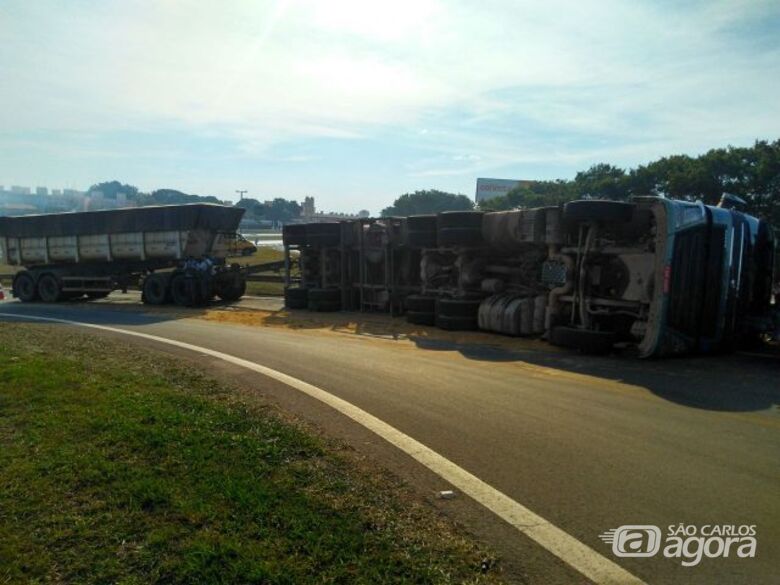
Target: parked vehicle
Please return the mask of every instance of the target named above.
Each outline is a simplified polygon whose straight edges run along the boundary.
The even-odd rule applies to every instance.
[[[228,250],[229,256],[249,256],[257,252],[258,247],[247,239],[247,238],[240,234],[236,234],[234,239],[230,243]]]
[[[739,210],[740,201],[728,197],[717,207],[656,197],[637,197],[628,202],[583,200],[556,207],[495,212],[447,212],[432,216],[355,221],[330,224],[331,241],[308,237],[312,224],[285,227],[285,247],[301,249],[301,279],[296,287],[289,286],[286,296],[290,307],[306,307],[300,300],[315,289],[329,288],[331,297],[346,299],[342,304],[328,303],[328,309],[392,310],[399,303],[412,324],[434,324],[450,330],[480,329],[504,334],[545,336],[551,343],[594,353],[608,352],[617,344],[635,347],[640,357],[725,351],[773,330],[771,311],[774,241],[769,225]],[[374,302],[349,303],[357,294]],[[339,278],[323,279],[323,269]]]
[[[225,260],[236,237],[236,230],[244,212],[241,208],[207,204],[192,204],[133,208],[77,213],[50,214],[0,218],[0,251],[7,264],[26,268],[16,274],[13,283],[13,295],[24,302],[40,301],[54,302],[86,296],[91,299],[103,298],[116,289],[126,291],[131,286],[140,286],[144,303],[159,305],[172,302],[184,306],[199,305],[217,296],[226,301],[237,301],[246,291],[246,275],[238,265],[227,266]]]

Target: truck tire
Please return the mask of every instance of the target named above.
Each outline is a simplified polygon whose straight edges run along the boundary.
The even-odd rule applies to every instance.
[[[62,292],[60,283],[54,275],[48,273],[41,276],[38,282],[38,296],[43,302],[50,303],[54,303],[60,301],[62,298]]]
[[[438,300],[436,308],[437,315],[442,315],[450,317],[464,317],[477,319],[481,300],[448,299],[443,298]]]
[[[436,317],[436,326],[444,330],[457,331],[470,331],[478,329],[478,322],[476,317],[453,316],[437,314]]]
[[[142,301],[147,304],[154,305],[162,305],[171,302],[171,292],[168,286],[168,280],[164,275],[155,273],[148,276],[144,281],[142,295]]]
[[[414,216],[409,216],[406,221],[406,229],[404,235],[404,243],[407,247],[416,248],[435,248],[437,245],[437,219],[435,215],[418,215]]]
[[[177,274],[172,277],[170,284],[170,291],[173,302],[178,306],[187,307],[191,307],[201,305],[205,300],[200,293],[201,285],[196,276],[190,276],[183,274]]]
[[[233,278],[222,282],[222,285],[216,287],[216,295],[222,300],[226,302],[234,302],[239,300],[246,292],[246,278],[235,276]]]
[[[435,313],[436,307],[436,298],[432,296],[418,295],[410,295],[405,298],[404,305],[407,311],[429,313]]]
[[[471,211],[440,212],[437,217],[437,235],[438,245],[442,247],[476,247],[484,244],[484,239],[482,234],[483,212]]]
[[[307,244],[306,231],[306,224],[291,224],[283,226],[282,236],[284,245],[291,245],[302,246]]]
[[[309,310],[321,312],[331,312],[341,310],[341,291],[338,289],[326,289],[314,288],[308,290],[308,298],[307,305]]]
[[[20,299],[21,302],[33,302],[38,300],[38,294],[34,279],[30,273],[26,271],[24,271],[17,274],[13,281],[12,288],[14,296]]]
[[[312,223],[306,225],[306,239],[307,245],[315,248],[336,247],[340,245],[341,239],[341,225],[338,223]]]
[[[432,326],[436,324],[436,317],[434,312],[418,311],[406,311],[406,319],[408,323],[422,325],[430,325]]]
[[[614,332],[599,331],[580,329],[574,327],[558,326],[551,329],[550,342],[554,345],[578,350],[584,353],[593,354],[605,354],[610,352],[616,340]]]
[[[478,247],[484,245],[484,238],[481,230],[476,228],[442,228],[438,231],[437,240],[440,247]]]
[[[464,229],[466,228],[475,229],[481,232],[482,228],[483,212],[479,211],[450,211],[446,212],[442,212],[437,215],[437,228],[440,230],[444,228],[457,228]]]
[[[634,205],[630,203],[611,201],[575,201],[564,204],[563,217],[565,221],[571,223],[594,222],[612,222],[625,223],[630,221],[633,215]]]
[[[300,287],[291,287],[286,289],[284,294],[285,300],[285,306],[289,309],[306,309],[308,305],[308,289]]]

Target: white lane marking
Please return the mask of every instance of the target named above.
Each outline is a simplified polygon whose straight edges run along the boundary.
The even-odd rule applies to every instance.
[[[622,585],[638,585],[644,582],[615,563],[451,461],[404,433],[354,405],[318,387],[278,371],[247,360],[207,348],[149,334],[101,325],[54,318],[10,313],[0,313],[0,317],[8,317],[53,322],[84,327],[132,336],[170,345],[213,357],[256,372],[292,387],[330,406],[376,434],[407,454],[469,496],[566,563],[597,584]]]

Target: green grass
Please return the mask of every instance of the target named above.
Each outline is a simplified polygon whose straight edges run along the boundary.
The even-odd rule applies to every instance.
[[[495,571],[481,573],[485,552],[465,538],[430,507],[417,502],[397,479],[359,459],[353,452],[317,436],[261,401],[255,394],[223,386],[175,360],[121,343],[50,326],[0,324],[0,516],[0,583],[260,583],[497,582]]]
[[[232,257],[227,259],[228,263],[235,262],[244,265],[253,265],[284,260],[284,254],[283,252],[267,246],[260,246],[256,252],[250,256],[244,256]]]

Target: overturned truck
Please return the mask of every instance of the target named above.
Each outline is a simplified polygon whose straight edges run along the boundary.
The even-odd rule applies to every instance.
[[[210,204],[184,205],[158,206],[72,213],[48,214],[0,218],[0,253],[7,264],[25,268],[16,274],[13,283],[13,294],[23,302],[55,302],[82,297],[101,298],[118,289],[126,292],[129,286],[140,286],[143,302],[155,305],[173,303],[183,306],[199,305],[217,296],[226,301],[235,301],[245,293],[246,277],[238,265],[227,265],[225,260],[236,239],[236,232],[244,209]]]
[[[285,296],[288,307],[315,310],[377,310],[406,315],[408,322],[456,330],[482,330],[516,336],[542,336],[554,344],[595,353],[609,352],[615,346],[634,347],[640,357],[725,351],[772,331],[772,273],[775,249],[771,227],[739,210],[740,201],[727,197],[717,207],[656,197],[637,197],[628,202],[581,200],[561,206],[498,212],[445,212],[437,215],[286,225],[284,239],[288,267],[292,266],[290,250],[298,249],[298,271],[288,270]]]

